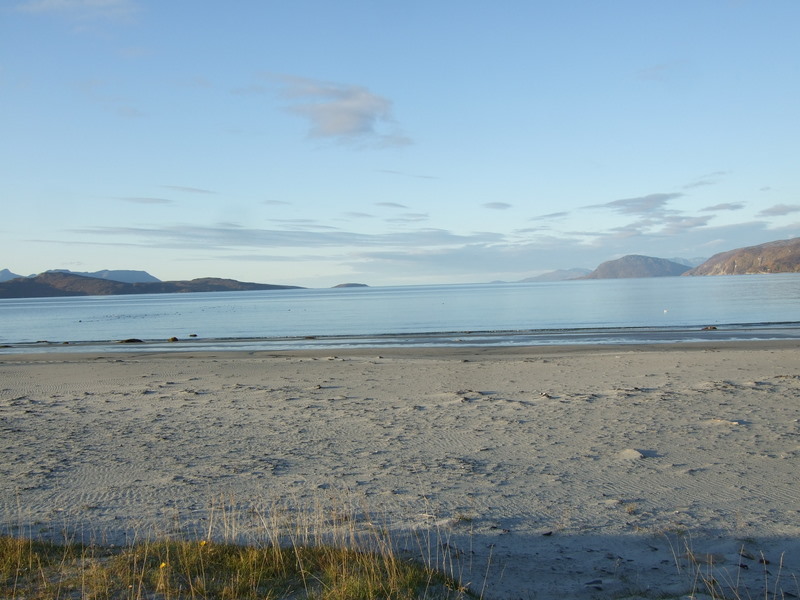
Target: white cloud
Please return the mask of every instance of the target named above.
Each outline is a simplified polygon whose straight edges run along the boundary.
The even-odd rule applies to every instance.
[[[511,208],[512,206],[511,204],[503,202],[491,202],[487,203],[484,203],[482,206],[489,209],[496,210],[505,210]]]
[[[400,132],[392,113],[392,102],[361,86],[320,81],[301,77],[284,76],[276,78],[283,86],[282,94],[292,102],[286,107],[288,111],[306,119],[309,124],[309,136],[313,138],[332,139],[351,144],[376,147],[396,147],[410,144],[411,140]]]

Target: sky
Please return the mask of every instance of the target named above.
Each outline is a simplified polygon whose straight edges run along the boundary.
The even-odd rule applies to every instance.
[[[354,281],[376,286],[521,280],[556,269],[587,268],[629,254],[693,260],[735,248],[800,236],[800,8],[798,0],[380,0],[0,0],[0,266],[23,276],[48,270],[139,269],[166,281],[209,276],[314,288]]]

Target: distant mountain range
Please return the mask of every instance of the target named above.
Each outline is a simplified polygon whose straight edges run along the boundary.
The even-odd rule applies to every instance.
[[[242,282],[230,279],[210,278],[202,278],[189,281],[155,281],[130,283],[60,271],[49,271],[33,277],[22,277],[0,282],[0,298],[49,297],[69,296],[114,295],[227,291],[273,290],[282,289],[299,289],[298,286],[277,285]]]
[[[91,273],[78,273],[65,270],[55,270],[28,277],[17,275],[3,268],[0,272],[0,298],[146,294],[159,293],[301,289],[297,286],[252,283],[220,278],[203,278],[186,281],[161,281],[145,271],[125,270],[104,270]],[[597,279],[711,275],[726,275],[800,272],[800,237],[731,250],[717,254],[694,268],[681,259],[671,260],[639,255],[630,255],[603,263],[591,272],[587,269],[559,270],[522,280],[522,282],[547,281],[558,281],[570,279]],[[334,287],[367,287],[359,283],[345,283]]]
[[[741,248],[716,254],[702,264],[686,272],[685,275],[726,275],[800,272],[800,237],[787,240],[780,240],[759,245]]]
[[[684,276],[753,274],[800,272],[800,237],[787,240],[781,240],[719,253],[697,265],[698,260],[666,259],[637,255],[629,255],[603,263],[594,270],[581,275],[564,277],[564,275],[578,270],[556,271],[522,281],[532,281],[574,279],[603,279]],[[698,266],[692,268],[693,263]]]
[[[161,281],[147,272],[140,270],[110,270],[109,269],[93,272],[75,272],[67,270],[54,270],[49,272],[55,272],[70,273],[83,276],[110,280],[129,283],[153,283]]]
[[[65,273],[129,283],[136,283],[159,282],[160,280],[145,271],[137,270],[104,270],[93,272],[74,272],[69,270],[59,269],[48,271],[48,273]],[[0,282],[18,278],[24,276],[13,273],[7,269],[2,269],[0,272]],[[35,278],[35,275],[30,276]]]

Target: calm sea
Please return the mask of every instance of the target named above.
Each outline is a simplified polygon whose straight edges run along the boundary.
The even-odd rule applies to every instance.
[[[0,300],[0,344],[12,346],[0,352],[70,350],[145,350],[252,349],[416,345],[517,345],[536,344],[662,342],[708,339],[770,339],[800,336],[800,274],[778,275],[655,278],[618,280],[593,280],[520,284],[489,284],[282,290],[269,291],[23,299]],[[116,344],[129,337],[144,340],[146,344]],[[177,344],[165,341],[177,336]],[[710,325],[717,330],[701,331]]]

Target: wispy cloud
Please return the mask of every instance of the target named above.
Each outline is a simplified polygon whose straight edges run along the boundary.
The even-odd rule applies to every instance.
[[[16,7],[18,11],[39,15],[54,15],[65,16],[71,19],[80,21],[97,20],[130,20],[139,12],[140,8],[137,2],[133,0],[27,0],[19,3]]]
[[[292,76],[276,76],[271,77],[282,85],[281,94],[291,102],[286,108],[289,112],[307,120],[309,124],[309,137],[334,140],[356,146],[383,147],[397,147],[412,144],[411,139],[401,133],[392,112],[392,102],[362,86],[322,81]]]
[[[502,202],[491,202],[482,204],[483,207],[494,210],[506,210],[512,207],[512,205],[508,203]]]
[[[651,240],[656,237],[674,237],[706,227],[714,215],[688,215],[679,210],[669,208],[669,204],[672,200],[683,197],[683,193],[656,193],[638,197],[621,199],[602,204],[589,206],[583,208],[602,208],[633,217],[633,221],[610,229],[605,232],[600,232],[594,237],[593,244],[598,245],[609,239],[630,240],[636,238]]]
[[[691,189],[708,186],[715,185],[720,182],[718,181],[721,176],[725,175],[725,171],[720,171],[716,172],[707,174],[696,180],[686,184],[683,187],[683,189]]]
[[[672,200],[682,197],[682,193],[657,193],[644,196],[617,200],[601,204],[591,205],[584,208],[608,208],[620,213],[644,216],[657,215],[665,214],[667,204]]]
[[[544,225],[546,226],[533,227],[529,227],[512,230],[514,235],[523,236],[527,236],[531,234],[538,234],[544,231],[551,231],[551,225]]]
[[[185,186],[167,185],[163,185],[160,187],[167,189],[182,192],[197,194],[217,194],[214,191],[201,188],[191,187]]]
[[[406,209],[409,208],[405,205],[399,203],[391,202],[376,202],[375,205],[384,207],[393,208]]]
[[[659,233],[666,235],[674,235],[681,234],[689,230],[707,226],[709,221],[713,216],[699,216],[695,217],[683,216],[668,216],[664,218],[664,226]]]
[[[270,222],[279,224],[289,229],[297,231],[338,231],[341,229],[334,226],[321,223],[317,219],[301,218],[296,218],[292,219],[270,219]]]
[[[384,169],[381,169],[377,172],[406,177],[416,178],[423,179],[438,179],[438,177],[427,175],[413,174],[400,171]]]
[[[569,211],[560,211],[562,212],[557,212],[541,215],[531,218],[531,220],[550,219],[557,219],[565,217],[569,215]]]
[[[402,224],[403,223],[416,223],[428,220],[430,215],[426,213],[404,213],[392,218],[386,219],[386,222]]]
[[[425,246],[455,246],[473,243],[486,243],[497,242],[503,239],[502,234],[486,233],[477,233],[469,235],[456,234],[446,230],[432,228],[400,233],[367,234],[336,230],[314,231],[308,226],[295,230],[250,228],[230,223],[221,223],[214,226],[177,225],[160,227],[94,227],[72,230],[82,235],[105,236],[112,238],[104,243],[111,245],[129,244],[132,238],[136,243],[150,247],[203,249],[270,248],[391,247],[413,249]]]
[[[60,241],[50,238],[42,242],[87,245],[97,247],[127,247],[137,249],[175,249],[200,257],[229,260],[290,261],[321,261],[365,279],[385,280],[387,272],[391,272],[397,281],[417,282],[424,280],[435,282],[454,276],[467,281],[487,281],[497,279],[520,279],[532,274],[532,270],[548,270],[580,266],[593,268],[605,260],[625,254],[691,258],[772,240],[780,230],[771,228],[766,220],[710,228],[706,223],[714,216],[686,217],[679,214],[657,222],[661,228],[648,230],[632,225],[601,231],[548,232],[543,230],[515,231],[513,235],[488,232],[460,234],[443,229],[424,228],[378,233],[359,233],[335,228],[310,218],[276,221],[274,228],[253,228],[234,223],[218,223],[210,226],[178,225],[143,227],[96,227],[72,230],[79,235],[72,240]],[[786,229],[785,235],[796,235],[797,224],[793,229]]]
[[[168,199],[153,197],[120,197],[119,200],[131,203],[144,204],[170,204],[174,201]]]
[[[703,211],[720,211],[725,210],[730,211],[739,210],[745,207],[745,204],[741,202],[737,202],[733,203],[723,203],[711,206],[701,209]]]
[[[760,211],[757,216],[767,217],[782,216],[797,212],[800,212],[800,204],[794,204],[790,205],[786,204],[778,204]]]

